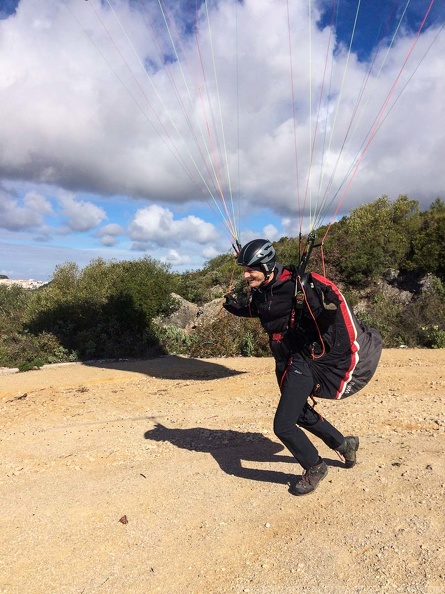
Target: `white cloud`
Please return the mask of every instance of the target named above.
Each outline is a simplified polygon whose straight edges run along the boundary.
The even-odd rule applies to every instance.
[[[207,260],[213,259],[225,251],[220,244],[216,245],[218,246],[212,245],[205,246],[202,252],[203,257]],[[227,248],[227,246],[224,247]]]
[[[183,241],[191,241],[202,244],[218,239],[218,234],[214,226],[194,216],[188,216],[182,219],[175,220],[172,211],[157,205],[152,205],[137,211],[134,219],[129,226],[129,231],[131,239],[138,243],[145,242],[163,246],[174,244]]]
[[[277,241],[280,239],[281,235],[279,231],[274,225],[270,224],[264,227],[263,231],[264,236],[271,241]]]
[[[171,249],[173,250],[169,250],[165,256],[165,261],[174,266],[178,266],[189,265],[191,261],[191,259],[189,256],[181,254],[176,250]]]
[[[60,204],[62,207],[62,215],[65,219],[65,223],[69,230],[76,232],[82,232],[89,231],[97,227],[101,222],[107,218],[105,211],[91,202],[80,200],[75,200],[74,196],[64,195],[58,198]]]
[[[105,246],[111,247],[117,245],[118,237],[125,234],[125,232],[121,225],[115,223],[111,223],[102,227],[95,232],[94,236],[100,238],[101,244]]]
[[[20,278],[24,279],[31,278],[37,280],[50,280],[56,267],[69,262],[74,262],[82,269],[93,260],[99,258],[106,260],[131,260],[141,257],[125,250],[115,250],[95,248],[87,248],[81,249],[59,245],[35,244],[31,250],[28,245],[17,245],[0,241],[0,274],[5,274],[11,278]]]
[[[103,235],[101,239],[101,244],[107,247],[112,247],[116,245],[117,244],[117,240],[115,236],[111,235]]]
[[[29,192],[21,200],[10,195],[7,191],[0,189],[0,227],[12,231],[20,231],[24,229],[33,229],[41,227],[44,223],[45,215],[52,213],[51,203],[41,195],[35,192]]]
[[[103,227],[97,231],[96,236],[101,237],[105,235],[119,236],[124,234],[124,231],[121,225],[114,223],[103,226]]]
[[[209,189],[218,201],[218,187],[209,178],[209,170],[227,188],[225,145],[232,178],[240,165],[240,192],[257,206],[270,206],[285,216],[318,197],[319,174],[327,184],[332,173],[325,165],[335,165],[368,65],[351,57],[344,77],[347,59],[345,51],[328,61],[328,76],[332,72],[331,103],[323,108],[331,120],[316,122],[318,93],[323,83],[326,93],[329,78],[323,78],[328,29],[321,31],[312,24],[312,70],[309,74],[307,5],[302,1],[291,6],[291,22],[300,178],[300,206],[297,197],[287,22],[285,6],[263,0],[246,0],[243,4],[221,0],[216,11],[209,7],[220,103],[216,101],[216,83],[212,70],[209,33],[205,22],[199,23],[201,50],[206,70],[206,80],[196,74],[197,51],[194,37],[181,39],[188,62],[182,62],[184,77],[177,62],[170,63],[168,71],[159,59],[145,14],[123,1],[113,3],[114,13],[99,0],[55,2],[51,0],[21,0],[15,17],[1,21],[0,90],[2,97],[2,126],[0,132],[3,175],[53,183],[72,190],[87,188],[92,192],[128,194],[171,203],[207,197]],[[444,152],[444,137],[436,133],[437,124],[443,120],[441,100],[445,90],[443,71],[445,39],[440,36],[406,91],[376,137],[353,184],[354,193],[348,206],[384,193],[417,192],[430,198],[445,188],[445,173],[435,156]],[[359,109],[366,107],[356,132],[351,131],[336,169],[337,185],[341,182],[399,72],[413,39],[405,35],[394,47],[377,79],[372,71]],[[325,174],[321,174],[321,160],[315,157],[311,169],[311,180],[306,190],[311,137],[316,149],[322,144],[325,128],[329,134],[335,121],[334,135],[325,140],[331,147],[324,160]],[[409,66],[417,64],[436,32],[430,29],[420,40]],[[165,53],[174,54],[166,45],[167,31],[158,24],[158,34]],[[419,180],[419,161],[424,160],[428,175]],[[335,105],[343,79],[342,100],[338,112]],[[94,13],[98,13],[113,38],[112,42]],[[142,71],[140,60],[151,65],[147,74]],[[232,43],[237,29],[240,33],[237,45]],[[150,10],[160,16],[156,5],[148,5]],[[129,46],[126,33],[138,55]],[[218,119],[221,112],[224,134]]]

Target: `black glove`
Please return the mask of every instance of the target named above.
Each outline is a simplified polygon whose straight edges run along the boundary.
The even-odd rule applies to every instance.
[[[233,294],[229,293],[224,296],[225,298],[225,305],[237,306],[238,304],[238,303],[235,296]]]

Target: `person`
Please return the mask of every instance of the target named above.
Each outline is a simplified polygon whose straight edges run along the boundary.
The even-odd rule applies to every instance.
[[[355,466],[359,440],[358,436],[346,436],[319,414],[308,400],[315,397],[339,399],[354,394],[366,385],[376,370],[381,353],[382,341],[379,333],[360,322],[349,308],[343,296],[334,283],[314,272],[300,276],[298,266],[276,263],[276,254],[272,243],[266,239],[256,239],[243,246],[237,255],[237,264],[242,266],[250,292],[248,305],[241,305],[232,293],[226,295],[225,309],[233,315],[245,317],[258,317],[269,338],[270,349],[275,360],[275,371],[281,394],[274,420],[274,433],[292,454],[305,471],[293,489],[296,495],[305,495],[313,492],[328,473],[328,467],[303,429],[320,439],[330,448],[340,454],[347,469]]]

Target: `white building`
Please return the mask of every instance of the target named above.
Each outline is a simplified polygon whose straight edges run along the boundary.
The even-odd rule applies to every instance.
[[[48,283],[44,281],[38,281],[31,279],[26,280],[16,279],[0,279],[0,284],[8,286],[17,285],[21,286],[22,288],[31,289],[36,289]]]

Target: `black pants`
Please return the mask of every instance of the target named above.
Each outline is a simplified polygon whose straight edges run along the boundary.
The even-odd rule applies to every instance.
[[[277,361],[276,370],[277,378],[281,391],[281,396],[274,419],[274,433],[293,455],[301,466],[306,470],[317,463],[319,459],[318,451],[301,428],[305,429],[312,434],[318,437],[331,449],[337,449],[343,442],[343,435],[325,419],[321,417],[307,401],[313,390],[314,380],[310,369],[304,358],[299,355],[294,355],[291,364]]]

